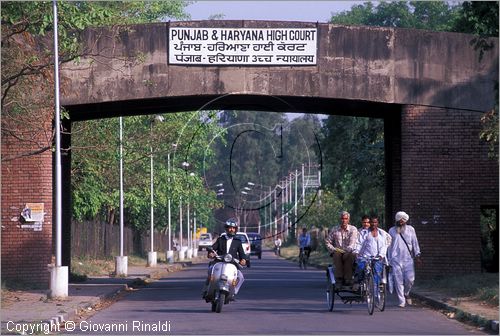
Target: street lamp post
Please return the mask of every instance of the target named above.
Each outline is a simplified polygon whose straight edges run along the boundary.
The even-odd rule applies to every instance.
[[[183,216],[182,211],[182,196],[180,196],[179,199],[179,252],[179,261],[183,261],[185,257],[184,252],[185,254],[185,251],[183,245],[183,237],[182,220]]]
[[[260,205],[263,200],[265,205],[263,209],[264,213],[264,228],[268,227],[267,226],[267,205],[269,205],[269,223],[271,227],[270,229],[271,235],[272,233],[272,188],[269,186],[258,184],[251,182],[247,182],[247,185],[254,187],[254,186],[259,187],[259,199],[258,201]],[[259,225],[258,228],[258,233],[261,233],[261,225]],[[269,196],[269,200],[270,198],[269,204],[266,204],[266,200]],[[247,190],[252,190],[251,188],[245,187],[242,189]],[[269,189],[269,193],[267,196],[267,189]],[[260,219],[260,208],[259,210],[259,221]],[[262,192],[264,192],[264,197],[262,197]],[[264,231],[268,231],[266,229]]]
[[[120,255],[115,258],[115,272],[116,276],[123,277],[127,276],[128,272],[128,257],[124,255],[124,221],[123,208],[124,204],[123,199],[123,121],[121,116],[119,119],[120,130],[119,134],[120,154],[119,156],[120,160],[119,164],[120,180],[120,201],[119,199],[120,207],[119,215],[120,227]]]
[[[190,214],[190,199],[188,195],[188,199],[186,207],[187,211],[187,248],[186,255],[187,259],[191,259],[193,254],[192,253],[192,243],[191,230],[190,225],[191,227]]]
[[[154,250],[154,172],[153,151],[153,147],[151,142],[150,147],[150,204],[150,251],[148,254],[148,261],[147,266],[152,267],[156,267],[157,263],[157,254]],[[150,123],[150,127],[151,139],[153,132],[153,125],[154,121],[161,122],[165,119],[162,116],[158,115],[153,118]]]
[[[194,200],[190,199],[190,203],[192,206],[192,210],[190,205],[190,208],[193,212],[193,225],[191,228],[191,221],[187,220],[190,226],[190,233],[191,231],[190,238],[190,242],[191,256],[193,257],[197,257],[196,238],[196,217],[195,213]],[[189,178],[191,179],[195,178],[195,174],[196,173],[192,172],[189,174]]]
[[[190,215],[190,201],[191,203],[190,195],[188,194],[187,199],[186,206],[187,224],[187,244],[185,249],[186,257],[187,259],[191,259],[193,256],[193,250],[191,246],[191,231],[190,224],[191,226]],[[190,166],[190,164],[189,163],[184,161],[182,164],[182,168],[187,172]],[[188,193],[191,192],[189,187],[191,184],[189,180],[189,177],[194,175],[194,173],[190,173],[188,177]]]
[[[58,45],[58,20],[57,1],[53,0],[53,16],[54,38],[54,69],[55,113],[54,117],[55,145],[55,209],[55,224],[56,230],[55,234],[56,238],[55,242],[56,256],[55,265],[50,270],[50,291],[48,296],[51,298],[66,298],[68,295],[68,277],[69,271],[68,266],[62,266],[62,188],[61,155],[60,114],[59,89],[59,68]]]
[[[172,249],[172,245],[171,222],[171,193],[172,193],[170,173],[171,173],[170,158],[170,151],[167,155],[167,160],[168,182],[168,197],[167,201],[168,207],[168,249],[166,253],[166,257],[167,263],[172,264],[174,261],[174,253]],[[177,144],[173,143],[171,148],[175,151],[176,147],[177,149]]]
[[[194,211],[193,216],[193,222],[194,230],[193,228],[194,235],[194,239],[195,237],[193,244],[193,256],[196,257],[198,256],[198,248],[196,243],[197,239],[196,235],[197,233],[197,224],[196,219],[197,219],[196,215],[196,211]]]

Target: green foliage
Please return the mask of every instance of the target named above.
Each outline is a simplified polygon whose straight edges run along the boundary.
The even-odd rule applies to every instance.
[[[482,208],[481,213],[480,227],[481,229],[481,259],[483,268],[489,272],[498,272],[499,267],[498,262],[498,246],[499,242],[498,231],[498,209],[492,208]]]
[[[394,1],[388,2],[382,1],[375,6],[370,2],[352,6],[351,10],[342,12],[332,16],[330,23],[341,24],[362,25],[405,28],[427,29],[437,31],[451,31],[455,25],[458,15],[460,7],[456,5],[451,5],[447,2],[437,1]]]
[[[216,165],[208,173],[209,179],[217,183],[223,183],[225,187],[229,186],[231,190],[226,188],[225,194],[231,193],[230,197],[237,193],[250,182],[273,187],[285,176],[296,169],[301,170],[301,164],[310,162],[315,163],[319,162],[317,155],[317,145],[315,137],[320,130],[320,123],[316,116],[310,115],[297,118],[292,121],[287,120],[283,114],[271,112],[239,111],[225,111],[220,115],[221,125],[227,129],[226,135],[214,141],[214,148],[218,158]]]
[[[53,141],[50,130],[40,126],[39,120],[50,120],[54,107],[53,45],[51,35],[53,35],[53,1],[3,1],[1,7],[2,29],[2,57],[1,61],[2,95],[1,103],[2,117],[2,136],[9,135],[15,137],[23,146],[23,151],[12,157],[2,157],[2,161],[9,160],[24,156],[35,155],[51,149]],[[83,52],[79,41],[82,30],[90,26],[117,25],[152,22],[173,18],[183,19],[188,17],[183,8],[189,3],[181,0],[161,1],[57,1],[58,9],[58,26],[59,58],[60,62],[77,61]],[[83,213],[95,212],[102,199],[92,199],[89,209],[85,209],[77,216],[83,216]],[[138,55],[137,60],[141,61],[142,55]],[[82,194],[81,198],[88,198]],[[31,139],[37,139],[36,143]]]
[[[88,27],[119,24],[123,25],[139,23],[156,22],[170,18],[185,19],[189,16],[184,12],[184,8],[188,3],[181,0],[171,0],[169,1],[125,1],[115,2],[87,1],[58,1],[59,41],[60,51],[67,57],[74,57],[79,50],[78,37],[79,32]],[[51,1],[33,2],[7,1],[2,3],[2,25],[6,24],[17,30],[22,30],[34,35],[44,35],[53,31],[53,9]]]
[[[340,212],[344,210],[344,202],[341,201],[335,193],[327,189],[326,190],[322,190],[320,195],[308,195],[306,202],[306,206],[299,205],[299,220],[297,224],[299,228],[304,226],[311,230],[313,227],[320,228],[330,228],[333,226],[338,225],[338,220]]]
[[[498,1],[467,1],[462,4],[462,11],[456,26],[457,31],[467,33],[480,35],[471,41],[475,49],[479,51],[479,60],[481,60],[485,52],[493,48],[495,43],[487,37],[499,37],[499,5]],[[499,96],[498,85],[498,81],[495,81],[495,107],[490,111],[485,113],[482,118],[483,128],[479,137],[489,144],[490,149],[489,154],[491,158],[498,160],[498,103]]]
[[[235,216],[240,218],[240,223],[245,227],[247,220],[256,220],[260,214],[245,210],[265,205],[259,202],[269,193],[269,189],[274,190],[286,176],[296,171],[301,172],[303,164],[319,164],[319,159],[317,137],[321,127],[319,119],[314,115],[305,115],[289,121],[284,114],[272,112],[240,111],[222,111],[219,115],[221,126],[226,129],[226,134],[214,141],[213,146],[217,159],[213,167],[206,172],[207,180],[212,187],[222,182],[224,190],[223,198],[227,208],[237,208]],[[260,216],[263,223],[264,218],[263,209]],[[253,183],[250,188],[249,182]]]
[[[150,168],[151,148],[154,160],[154,212],[155,228],[164,229],[168,223],[168,202],[170,198],[173,223],[175,229],[180,196],[185,204],[189,200],[192,209],[196,212],[198,223],[208,223],[212,209],[218,206],[214,192],[206,189],[203,182],[203,167],[194,163],[205,161],[209,165],[213,160],[213,151],[208,148],[207,144],[220,130],[215,121],[208,118],[205,112],[165,114],[163,123],[152,122],[152,116],[136,116],[124,118],[124,159],[124,188],[125,222],[140,231],[149,230],[150,210]],[[118,220],[119,200],[119,129],[118,118],[113,119],[95,120],[73,123],[72,181],[73,201],[73,215],[77,220],[92,219],[103,219],[115,224]],[[184,161],[190,162],[192,171],[187,172],[180,167]],[[171,144],[177,144],[176,149]],[[170,168],[168,159],[170,153]]]
[[[498,37],[499,31],[498,25],[499,15],[499,1],[466,1],[462,3],[462,10],[457,21],[456,30],[459,32],[476,34],[482,36]]]
[[[383,223],[384,205],[384,185],[385,179],[384,166],[383,120],[379,119],[355,117],[337,116],[332,115],[328,117],[324,127],[324,139],[321,144],[325,160],[323,174],[323,184],[327,189],[331,190],[342,203],[346,210],[350,212],[353,221],[367,213],[379,214]]]
[[[494,159],[498,160],[499,156],[498,140],[499,136],[499,130],[498,105],[498,101],[495,108],[490,111],[485,113],[481,118],[483,124],[483,128],[480,133],[480,138],[489,144],[489,156]],[[498,94],[498,88],[497,91]]]

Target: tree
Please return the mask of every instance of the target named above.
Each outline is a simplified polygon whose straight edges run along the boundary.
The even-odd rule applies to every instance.
[[[437,1],[396,1],[388,2],[382,1],[375,7],[372,2],[352,6],[350,10],[333,15],[330,21],[331,23],[340,24],[362,25],[407,28],[426,29],[436,31],[451,31],[456,25],[460,8],[458,5],[454,5],[447,2]]]
[[[338,116],[334,115],[328,117],[324,127],[324,139],[321,143],[325,160],[323,179],[324,187],[332,191],[351,214],[351,218],[357,218],[366,213],[384,214],[384,157],[383,120],[370,118]]]
[[[184,203],[189,198],[192,203],[197,205],[197,218],[207,224],[212,209],[218,206],[214,192],[206,189],[203,182],[203,167],[193,162],[202,162],[204,156],[207,163],[213,162],[213,152],[207,144],[220,130],[215,120],[208,121],[205,112],[184,113],[164,114],[164,122],[153,124],[151,116],[136,116],[124,118],[124,185],[127,223],[139,231],[147,230],[149,226],[144,218],[149,218],[150,200],[150,149],[153,149],[154,163],[154,174],[155,226],[160,229],[165,229],[167,222],[167,203],[169,198],[172,202],[172,210],[178,206],[180,196],[184,197]],[[118,170],[119,159],[118,120],[114,119],[94,120],[75,123],[73,132],[72,165],[73,214],[77,220],[90,219],[104,219],[112,224],[116,222],[115,213],[119,206],[119,194],[117,188],[119,175]],[[188,172],[182,169],[182,162],[191,162],[192,171]],[[168,167],[168,157],[170,153],[170,171]]]
[[[2,3],[1,13],[2,27],[2,72],[1,76],[2,90],[1,106],[2,110],[2,135],[13,138],[25,145],[26,151],[12,157],[2,157],[2,161],[15,159],[24,156],[35,155],[48,150],[52,147],[52,134],[51,125],[40,125],[40,120],[51,120],[54,99],[53,68],[53,49],[50,37],[53,31],[53,21],[52,2],[29,2],[7,1]],[[59,39],[59,48],[60,62],[77,61],[84,53],[79,42],[79,36],[84,28],[91,26],[139,23],[157,21],[171,17],[180,19],[187,18],[184,9],[186,2],[179,0],[166,1],[116,2],[58,1]]]
[[[479,60],[481,60],[484,53],[493,48],[495,44],[487,37],[499,37],[499,30],[498,26],[499,18],[499,5],[498,1],[467,1],[462,3],[462,11],[455,27],[456,31],[475,34],[480,36],[470,41],[479,52]],[[489,144],[490,150],[490,157],[498,160],[498,126],[499,122],[498,113],[498,102],[499,97],[498,84],[498,80],[494,83],[495,87],[495,107],[491,110],[485,113],[481,119],[483,123],[483,129],[480,134],[480,137]]]

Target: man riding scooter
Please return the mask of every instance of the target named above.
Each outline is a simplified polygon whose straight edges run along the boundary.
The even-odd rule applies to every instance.
[[[235,236],[238,227],[236,219],[232,218],[227,220],[224,227],[225,227],[226,232],[220,236],[212,246],[212,249],[208,253],[208,258],[213,258],[217,255],[221,256],[229,253],[234,258],[238,260],[241,267],[246,265],[247,256],[244,251],[241,241],[237,238]],[[206,298],[208,286],[213,265],[218,261],[214,260],[209,263],[208,277],[203,288],[203,298]],[[238,281],[235,290],[235,295],[237,294],[244,280],[242,272],[238,269]]]

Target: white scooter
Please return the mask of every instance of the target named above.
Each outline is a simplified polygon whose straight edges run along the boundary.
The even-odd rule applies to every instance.
[[[211,271],[209,284],[205,298],[206,302],[211,302],[212,306],[212,312],[220,313],[222,309],[223,304],[227,304],[234,299],[235,289],[238,283],[238,270],[242,268],[239,264],[239,260],[235,259],[231,254],[226,254],[222,257],[216,254],[214,259],[218,261],[213,266]],[[216,252],[212,250],[212,252]]]

